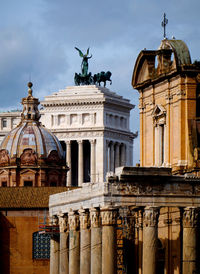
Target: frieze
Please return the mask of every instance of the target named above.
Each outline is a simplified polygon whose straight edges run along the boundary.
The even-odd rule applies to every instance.
[[[62,133],[54,132],[54,133],[58,139],[64,139],[68,138],[72,139],[72,138],[76,139],[80,138],[84,138],[84,139],[92,137],[103,137],[104,135],[104,133],[102,132],[97,132],[93,131],[95,132],[89,131],[91,132],[87,131],[89,132],[78,132]]]
[[[68,115],[69,113],[69,111],[76,110],[77,110],[78,113],[80,113],[80,111],[85,110],[101,110],[103,106],[103,104],[97,104],[91,105],[93,104],[87,105],[82,105],[82,103],[80,108],[80,105],[63,106],[60,106],[62,105],[56,107],[54,106],[44,105],[44,109],[43,109],[42,113],[47,114],[45,113],[49,113],[53,114],[51,113],[55,111],[61,112],[61,110],[63,115],[63,111],[66,111]]]
[[[118,182],[120,183],[112,183],[112,193],[118,195],[168,195],[170,194],[175,195],[180,194],[178,195],[189,196],[193,194],[194,194],[194,190],[195,189],[195,193],[200,194],[200,186],[194,186],[194,187],[190,184],[177,183],[159,184],[143,183],[139,182],[129,183],[122,183]]]

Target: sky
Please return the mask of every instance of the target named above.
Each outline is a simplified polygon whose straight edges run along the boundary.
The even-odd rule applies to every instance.
[[[192,60],[200,60],[200,22],[199,18],[200,4],[199,0],[115,0],[73,0],[0,0],[0,111],[20,108],[20,101],[27,93],[27,83],[30,79],[33,83],[34,95],[41,100],[47,95],[66,87],[74,85],[74,72],[80,72],[81,59],[74,47],[79,47],[85,54],[88,46],[93,57],[89,61],[89,70],[92,74],[102,71],[111,71],[113,84],[106,87],[128,99],[136,106],[131,113],[130,127],[133,132],[139,131],[138,92],[131,87],[131,80],[134,66],[137,56],[143,48],[154,50],[158,48],[163,37],[163,31],[161,24],[165,11],[168,21],[166,32],[169,39],[173,36],[186,42],[190,51]],[[134,164],[139,162],[139,135],[134,144]]]

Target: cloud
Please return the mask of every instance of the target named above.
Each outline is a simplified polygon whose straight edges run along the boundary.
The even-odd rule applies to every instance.
[[[19,105],[19,100],[26,95],[27,89],[26,85],[30,77],[34,84],[34,95],[40,98],[53,92],[73,84],[74,73],[80,71],[80,64],[81,60],[74,48],[75,45],[84,51],[90,46],[93,56],[90,60],[89,68],[92,73],[110,70],[112,74],[113,84],[110,88],[121,95],[130,99],[133,104],[138,104],[138,92],[132,89],[131,80],[134,63],[139,53],[143,48],[152,49],[157,49],[163,36],[161,22],[165,11],[169,22],[167,26],[167,35],[170,39],[172,35],[186,42],[190,50],[193,59],[199,59],[200,36],[199,21],[199,14],[200,4],[199,0],[171,0],[167,1],[147,0],[128,0],[124,1],[118,0],[84,0],[69,1],[63,0],[36,0],[32,1],[22,0],[9,0],[1,2],[0,17],[0,87],[1,97],[0,108],[4,109]],[[133,131],[139,130],[139,113],[136,107],[132,112],[131,127]],[[138,137],[136,141],[137,152],[135,162],[139,160]]]

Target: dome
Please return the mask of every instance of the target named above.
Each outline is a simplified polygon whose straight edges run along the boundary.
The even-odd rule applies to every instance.
[[[40,116],[38,108],[39,103],[38,99],[32,96],[32,83],[29,83],[28,97],[22,99],[23,111],[21,115],[21,121],[19,125],[7,134],[1,144],[0,149],[0,165],[3,166],[11,164],[24,165],[29,165],[54,164],[58,164],[64,161],[64,153],[61,145],[59,141],[56,136],[47,129],[39,122]]]

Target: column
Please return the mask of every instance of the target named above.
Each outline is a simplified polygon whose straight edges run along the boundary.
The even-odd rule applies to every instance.
[[[102,274],[102,235],[100,223],[100,211],[97,209],[93,208],[91,209],[90,210],[91,230],[91,274],[95,273],[96,274]]]
[[[84,141],[80,140],[78,142],[78,186],[82,186],[83,182],[83,142]]]
[[[50,245],[50,274],[59,274],[59,239],[57,235],[52,235]],[[58,220],[57,216],[53,216],[52,219],[51,224],[54,225],[58,225]]]
[[[102,227],[102,273],[105,274],[114,274],[116,269],[116,250],[115,243],[116,245],[115,232],[116,216],[116,212],[114,208],[107,208],[107,207],[101,209]]]
[[[89,218],[89,212],[88,212],[85,210],[81,209],[80,211],[79,209],[80,223],[80,274],[90,274],[90,263],[91,245],[91,240]]]
[[[67,230],[67,216],[63,215],[65,214],[60,214],[62,215],[59,215],[59,220],[60,238],[60,261],[59,274],[69,274],[69,264],[68,257],[69,253],[68,248],[68,238],[69,234]]]
[[[96,157],[95,148],[95,141],[97,140],[90,140],[91,148],[91,155],[90,160],[91,160],[90,164],[91,166],[90,170],[91,176],[91,181],[93,184],[96,180],[96,160],[95,155]]]
[[[120,166],[119,151],[119,143],[116,143],[115,148],[116,148],[115,151],[115,168]]]
[[[114,144],[112,141],[110,144],[110,171],[114,172]]]
[[[106,145],[105,150],[105,158],[106,168],[105,175],[109,170],[109,163],[108,160],[109,162],[109,158],[108,155],[109,157],[108,148],[109,142],[110,141],[106,140],[105,145]]]
[[[159,208],[151,206],[149,206],[145,208],[143,216],[143,274],[156,274],[156,253],[157,249],[158,229]]]
[[[78,214],[72,211],[71,210],[68,214],[69,228],[69,273],[72,274],[79,274],[80,270],[80,237],[78,229],[79,229],[79,218]]]
[[[197,264],[197,229],[199,214],[199,208],[191,207],[187,207],[184,209],[183,216],[183,239],[182,256],[183,260],[182,267],[183,274],[196,273],[200,273],[199,264]]]
[[[142,259],[143,249],[143,211],[142,209],[138,211],[138,238],[139,242],[138,251],[139,255],[138,253],[138,265],[139,267],[138,274],[142,274],[142,265],[143,257]]]
[[[71,141],[66,141],[66,161],[68,168],[69,166],[69,171],[67,173],[67,186],[71,187],[70,186],[72,185],[71,178]]]

